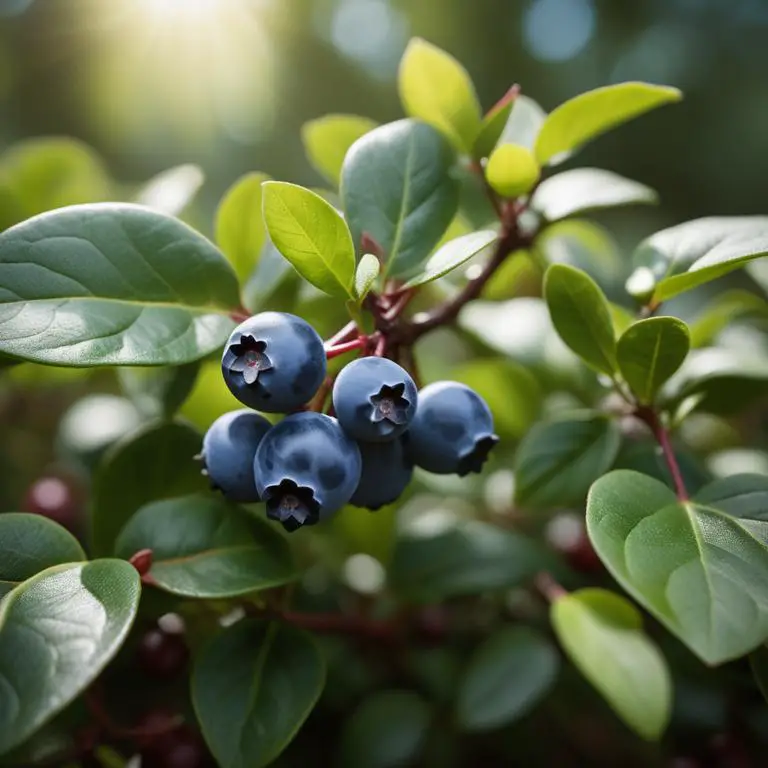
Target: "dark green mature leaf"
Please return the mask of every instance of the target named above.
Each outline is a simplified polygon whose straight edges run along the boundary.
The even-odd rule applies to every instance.
[[[416,693],[403,690],[387,690],[374,693],[365,698],[347,720],[342,731],[338,766],[342,768],[395,768],[415,764],[425,744],[428,729],[433,716],[428,704]]]
[[[515,456],[515,493],[517,501],[526,505],[543,508],[566,504],[583,502],[591,484],[612,466],[620,447],[621,437],[617,424],[609,418],[599,414],[585,413],[562,418],[556,421],[537,423],[522,440]]]
[[[362,301],[374,285],[379,275],[381,267],[379,259],[374,254],[364,254],[359,261],[355,274],[355,284],[354,289],[357,300]]]
[[[158,367],[121,367],[117,369],[117,377],[126,396],[131,399],[142,414],[150,418],[169,418],[173,416],[190,394],[195,384],[200,368],[200,361],[180,366]]]
[[[627,82],[595,89],[581,94],[563,103],[546,118],[537,137],[535,151],[538,160],[542,164],[559,162],[566,153],[571,153],[598,136],[619,125],[665,104],[681,100],[682,94],[678,89],[639,82]]]
[[[517,586],[546,564],[547,558],[530,539],[479,521],[465,521],[436,534],[423,535],[418,531],[406,532],[397,539],[389,573],[392,588],[407,599],[417,602],[429,602],[452,596],[471,594]]]
[[[441,132],[461,151],[470,153],[481,128],[481,109],[471,78],[463,66],[450,54],[420,38],[413,38],[408,44],[399,67],[398,86],[402,104],[407,115],[423,120]]]
[[[623,177],[611,171],[593,168],[578,168],[566,171],[546,179],[538,186],[531,199],[531,208],[539,213],[547,220],[553,221],[591,210],[641,203],[655,204],[659,201],[655,191],[640,183]]]
[[[615,336],[607,300],[597,284],[584,271],[562,264],[554,264],[547,269],[544,281],[544,293],[553,323],[563,341],[590,366],[612,377],[617,369]]]
[[[180,221],[143,207],[121,204],[99,204],[65,208],[34,217],[0,234],[0,352],[32,361],[71,366],[183,364],[202,357],[222,345],[234,324],[226,313],[239,305],[237,278],[214,245]]]
[[[479,731],[501,727],[522,717],[534,708],[554,684],[559,666],[559,657],[549,641],[537,631],[525,626],[498,629],[474,653],[459,685],[456,702],[456,718],[461,728],[468,731]]]
[[[200,471],[201,467],[193,458],[202,448],[202,437],[195,429],[183,423],[169,422],[150,426],[128,436],[109,451],[98,470],[94,481],[92,509],[92,548],[96,555],[111,555],[118,533],[138,509],[151,501],[205,491],[208,485]]]
[[[51,566],[86,560],[86,555],[75,537],[60,525],[40,515],[23,513],[8,513],[0,515],[0,598],[20,583]]]
[[[297,578],[287,543],[270,525],[221,498],[191,495],[153,502],[142,507],[128,522],[118,537],[115,546],[115,555],[128,559],[139,550],[150,549],[153,553],[153,563],[149,574],[156,586],[170,593],[186,597],[216,599],[236,596],[283,584]]]
[[[342,174],[341,192],[345,210],[355,244],[359,246],[362,233],[367,233],[382,247],[387,257],[386,270],[391,277],[407,278],[416,273],[455,215],[458,207],[459,183],[449,174],[456,156],[447,140],[432,127],[413,119],[406,119],[384,125],[370,132],[353,144],[345,158]]]
[[[482,119],[480,130],[475,139],[472,150],[476,160],[480,160],[489,156],[501,138],[515,104],[519,89],[513,86],[507,93]]]
[[[184,164],[164,171],[154,177],[143,186],[136,197],[136,203],[153,209],[169,216],[179,216],[192,202],[204,183],[205,177],[201,168],[193,164]]]
[[[722,276],[768,254],[768,216],[746,216],[742,217],[709,217],[693,220],[658,232],[641,243],[634,255],[635,270],[628,282],[647,283],[651,286],[653,300],[660,302]]]
[[[275,246],[302,276],[313,285],[330,295],[343,298],[354,298],[353,285],[355,270],[355,252],[350,233],[345,221],[332,205],[312,191],[300,186],[283,182],[270,181],[263,184],[263,213],[268,233]]]
[[[245,281],[254,272],[267,237],[266,228],[262,212],[262,184],[270,178],[266,173],[251,172],[238,179],[227,191],[220,202],[216,213],[215,228],[215,239],[224,254],[231,263],[241,282]]]
[[[640,402],[647,404],[652,402],[661,387],[682,365],[690,348],[690,338],[687,326],[683,321],[673,317],[653,317],[636,322],[627,329],[619,339],[617,349],[618,364],[623,377]]]
[[[54,566],[29,579],[6,596],[0,608],[0,692],[6,705],[0,711],[0,755],[21,743],[74,699],[94,680],[119,649],[126,637],[138,609],[140,586],[138,573],[128,562],[114,560],[98,560],[93,562]]]
[[[553,626],[564,649],[573,662],[625,722],[642,737],[649,740],[658,740],[669,722],[672,702],[672,684],[665,660],[656,646],[643,632],[641,615],[633,605],[620,596],[606,590],[590,588],[567,594],[555,600],[550,611]]]
[[[533,150],[539,133],[546,118],[547,114],[537,102],[526,95],[522,94],[516,97],[513,108],[497,144],[511,143],[521,145]]]
[[[287,294],[292,299],[297,291],[301,281],[297,272],[267,237],[258,260],[257,266],[243,289],[243,305],[252,312],[262,311],[265,306],[272,302],[279,302],[279,309],[285,310],[290,301],[283,301],[283,295]]]
[[[413,288],[436,280],[457,268],[495,242],[498,234],[491,230],[482,230],[464,235],[449,241],[439,248],[424,264],[421,272],[406,283],[405,288]]]
[[[377,127],[378,123],[368,118],[354,115],[340,114],[331,114],[309,121],[302,126],[301,136],[308,159],[318,172],[334,185],[338,185],[345,156],[350,147],[356,140]]]
[[[312,638],[302,631],[290,626],[254,620],[243,620],[221,633],[205,648],[195,663],[191,684],[193,704],[207,743],[221,768],[258,768],[272,763],[294,737],[310,713],[321,693],[325,679],[324,661]]]
[[[749,660],[751,669],[755,680],[764,698],[768,701],[768,646],[763,645],[749,655]]]
[[[715,508],[733,517],[755,520],[768,521],[768,476],[746,473],[740,473],[715,481],[708,485],[696,494],[695,498],[698,503]]]
[[[691,501],[679,502],[672,491],[660,482],[635,472],[618,469],[598,480],[590,491],[587,509],[587,525],[590,538],[598,554],[619,583],[708,664],[718,664],[748,653],[768,637],[768,522],[749,518],[736,518],[728,514],[729,498],[740,498],[741,488],[730,488],[725,494],[718,480],[704,488]]]

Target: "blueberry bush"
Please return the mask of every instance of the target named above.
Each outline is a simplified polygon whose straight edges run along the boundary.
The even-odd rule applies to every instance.
[[[768,747],[768,717],[760,691],[768,691],[767,279],[758,259],[768,253],[768,216],[707,217],[650,234],[626,259],[608,230],[585,217],[592,211],[657,202],[656,191],[607,170],[578,167],[578,149],[610,129],[682,98],[675,88],[630,81],[583,92],[547,113],[516,84],[485,112],[465,69],[445,51],[414,38],[402,58],[398,82],[405,118],[381,125],[361,116],[333,114],[310,121],[301,133],[308,157],[326,184],[311,189],[251,171],[222,198],[212,228],[191,213],[203,176],[188,165],[171,170],[136,191],[114,184],[91,149],[65,139],[32,139],[0,156],[0,363],[4,390],[37,391],[42,404],[96,375],[108,391],[90,397],[88,414],[63,412],[58,432],[64,444],[74,418],[88,419],[91,438],[77,448],[79,475],[40,478],[15,510],[0,514],[0,763],[12,766],[349,766],[754,765]],[[103,408],[117,400],[124,410],[116,434],[101,434]]]

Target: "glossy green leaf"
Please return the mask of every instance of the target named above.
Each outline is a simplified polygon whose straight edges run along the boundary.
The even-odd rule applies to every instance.
[[[221,768],[261,768],[276,759],[302,726],[320,696],[325,680],[325,664],[311,636],[291,626],[254,620],[243,620],[216,636],[196,659],[191,682],[192,701],[206,741]]]
[[[711,483],[696,493],[695,498],[697,502],[717,509],[733,517],[768,522],[768,476],[746,473],[738,473]]]
[[[352,144],[358,139],[379,125],[371,119],[354,115],[340,114],[330,114],[323,117],[309,121],[302,126],[301,134],[306,154],[314,168],[333,184],[338,185],[345,156]]]
[[[475,139],[473,146],[473,155],[478,161],[489,156],[502,136],[517,98],[519,89],[513,86],[505,95],[482,119],[480,130]]]
[[[406,283],[405,288],[413,288],[436,280],[457,268],[493,244],[497,239],[497,234],[491,230],[482,230],[461,236],[444,244],[424,263],[422,272],[414,277]]]
[[[238,285],[234,274],[217,249],[208,240],[179,221],[146,208],[123,204],[98,204],[61,209],[34,217],[0,234],[0,352],[31,361],[70,366],[183,364],[202,357],[221,346],[234,324],[226,312],[239,306]]]
[[[555,421],[537,423],[520,442],[515,458],[515,495],[519,503],[538,508],[544,508],[583,502],[591,484],[611,467],[620,447],[620,432],[616,422],[604,415],[586,413],[565,416]]]
[[[450,145],[433,127],[412,119],[405,119],[381,126],[355,142],[346,156],[342,172],[341,192],[345,211],[355,244],[360,245],[362,233],[367,233],[381,246],[387,258],[385,269],[390,276],[407,279],[417,272],[450,223],[458,209],[459,182],[449,173],[456,157]]]
[[[209,485],[200,472],[201,466],[194,458],[202,449],[202,435],[186,424],[171,422],[152,425],[126,437],[106,454],[95,476],[93,489],[91,518],[92,530],[92,547],[95,555],[111,555],[118,533],[138,509],[151,501],[205,491]]]
[[[128,562],[114,560],[98,560],[93,562],[53,566],[33,577],[8,594],[0,606],[0,697],[7,704],[0,709],[0,755],[18,745],[79,695],[98,675],[119,649],[126,637],[138,609],[140,586],[138,573]]]
[[[192,202],[202,187],[205,180],[204,173],[199,166],[192,164],[184,164],[162,172],[154,177],[142,187],[136,197],[136,203],[153,209],[169,216],[180,216]]]
[[[768,302],[754,293],[738,289],[734,289],[718,294],[689,324],[689,328],[692,348],[704,347],[712,343],[717,336],[731,323],[744,319],[753,319],[757,318],[768,319]]]
[[[430,124],[446,136],[459,150],[470,153],[481,128],[482,117],[479,102],[470,76],[461,64],[448,53],[420,38],[413,38],[408,44],[400,64],[398,82],[400,97],[406,114]]]
[[[193,389],[200,369],[200,361],[180,366],[158,367],[121,367],[117,369],[117,377],[126,396],[134,402],[140,412],[148,418],[170,418],[176,413]]]
[[[554,685],[559,666],[559,657],[551,643],[537,631],[525,626],[498,629],[476,649],[460,682],[456,699],[456,719],[461,728],[468,731],[482,731],[501,727],[517,720],[532,710]]]
[[[567,594],[555,600],[551,608],[552,623],[561,644],[572,661],[630,728],[647,740],[658,740],[663,733],[670,719],[672,700],[672,684],[665,660],[656,646],[643,632],[641,615],[633,605],[619,595],[602,589],[590,588]]]
[[[500,138],[498,144],[511,143],[521,145],[533,150],[539,133],[546,118],[547,114],[537,102],[522,93],[515,100],[514,107],[511,112]]]
[[[130,519],[117,538],[115,552],[117,556],[128,559],[139,550],[150,549],[153,553],[153,562],[149,575],[156,586],[170,593],[186,597],[215,599],[237,596],[287,583],[296,577],[287,543],[268,523],[219,497],[189,495],[150,503],[144,506]]]
[[[639,276],[645,276],[651,286],[653,299],[658,303],[722,276],[768,254],[768,216],[746,216],[741,217],[709,217],[693,220],[658,232],[641,243],[634,255],[635,270],[628,280],[630,290],[633,281],[640,282]]]
[[[688,329],[685,323],[677,318],[663,316],[640,320],[629,327],[619,339],[617,347],[618,364],[622,375],[632,391],[641,403],[651,403],[661,387],[682,365],[689,351],[690,341]]]
[[[362,301],[374,285],[379,275],[381,267],[379,259],[374,254],[364,254],[359,261],[355,274],[355,294],[359,302]]]
[[[592,367],[612,376],[617,368],[615,336],[607,301],[603,293],[591,277],[581,270],[562,264],[556,264],[549,267],[545,275],[544,292],[554,327],[566,345]]]
[[[224,254],[231,263],[241,282],[247,280],[257,265],[267,237],[266,228],[262,212],[262,184],[270,178],[266,173],[252,172],[241,177],[229,188],[220,201],[216,214],[215,225],[215,239]]]
[[[667,103],[678,101],[683,97],[679,89],[640,82],[626,82],[595,89],[579,95],[565,102],[548,115],[537,137],[535,151],[538,160],[542,164],[559,161],[561,155],[572,152],[598,136],[619,125]]]
[[[554,221],[591,210],[635,204],[657,204],[658,196],[654,190],[640,183],[623,177],[611,171],[593,168],[578,168],[568,170],[546,179],[538,186],[531,199],[531,208],[539,213],[547,220]]]
[[[355,252],[350,233],[344,220],[334,207],[317,194],[303,187],[283,182],[270,181],[263,184],[263,213],[268,233],[275,246],[302,276],[313,285],[332,296],[354,299],[353,284],[355,272]]]
[[[86,555],[76,538],[60,525],[40,515],[23,513],[0,513],[0,599],[19,583],[52,566],[86,560]]]
[[[751,670],[756,683],[768,703],[768,646],[763,645],[749,655],[749,659]]]
[[[404,690],[385,690],[373,693],[365,698],[345,722],[340,739],[340,753],[337,765],[341,768],[399,768],[403,766],[416,764],[424,747],[433,714],[428,704],[416,693]]]
[[[517,586],[545,565],[547,559],[532,540],[515,533],[478,521],[464,521],[436,533],[417,530],[404,532],[397,539],[389,573],[392,588],[407,599],[417,602],[429,602],[452,596],[474,594]]]
[[[617,470],[598,480],[590,491],[587,508],[587,526],[591,541],[601,559],[619,583],[708,664],[717,664],[742,656],[755,648],[768,637],[768,593],[764,587],[768,580],[768,521],[728,515],[729,498],[740,496],[740,489],[731,487],[724,494],[718,480],[704,488],[689,501],[679,502],[671,490],[656,480],[632,471]]]
[[[262,249],[255,269],[243,289],[243,306],[253,312],[263,311],[267,307],[273,306],[280,311],[285,311],[296,296],[301,281],[297,272],[278,250],[268,237]]]

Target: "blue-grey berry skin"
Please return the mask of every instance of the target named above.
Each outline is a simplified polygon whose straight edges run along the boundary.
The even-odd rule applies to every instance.
[[[402,438],[386,442],[372,443],[358,442],[362,460],[362,471],[360,481],[350,501],[353,506],[376,510],[397,500],[409,485],[413,475],[413,466],[406,458]]]
[[[265,312],[256,315],[241,323],[232,333],[225,347],[222,359],[222,372],[226,383],[232,393],[245,405],[264,412],[285,413],[295,410],[310,400],[318,390],[326,375],[326,357],[322,339],[308,323],[294,315],[277,312]]]
[[[201,457],[212,487],[221,491],[226,498],[239,502],[256,502],[260,500],[253,472],[253,461],[260,442],[273,425],[262,416],[250,410],[243,409],[224,414],[213,423],[204,437]]]
[[[314,412],[302,412],[288,416],[270,430],[260,444],[255,456],[254,467],[257,490],[266,503],[268,517],[278,521],[289,531],[324,520],[348,503],[360,481],[362,465],[360,451],[356,443],[343,431],[335,418]]]
[[[350,363],[342,369],[335,382],[332,396],[335,413],[343,429],[357,440],[367,442],[380,442],[394,440],[407,429],[416,412],[418,395],[416,386],[408,372],[396,363],[386,358],[372,357],[362,357]]]
[[[407,457],[416,465],[432,473],[465,475],[471,472],[480,472],[490,451],[498,441],[498,437],[494,434],[492,414],[484,400],[470,388],[457,382],[445,381],[431,384],[420,390],[418,408],[405,439]]]

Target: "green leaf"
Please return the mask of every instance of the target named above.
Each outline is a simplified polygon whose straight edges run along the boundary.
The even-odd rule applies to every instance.
[[[678,89],[639,82],[627,82],[591,90],[565,102],[548,115],[537,137],[535,148],[536,157],[541,164],[560,162],[561,155],[575,151],[588,142],[611,129],[662,105],[680,100],[683,96]]]
[[[747,318],[757,318],[768,319],[768,302],[756,294],[743,290],[736,289],[726,291],[715,296],[711,304],[704,308],[689,324],[689,328],[692,348],[704,347],[710,344],[730,323]]]
[[[98,556],[111,555],[117,535],[135,512],[150,501],[205,491],[208,485],[194,456],[200,452],[203,438],[195,429],[185,424],[172,422],[152,425],[126,437],[106,454],[95,476],[92,498],[92,549]]]
[[[498,145],[508,143],[517,144],[533,150],[539,133],[546,118],[547,114],[537,102],[522,94],[516,97],[513,108],[498,143]]]
[[[359,261],[355,274],[355,294],[359,302],[362,301],[372,288],[378,278],[381,266],[378,258],[372,254],[364,254]]]
[[[144,506],[131,518],[117,538],[115,552],[117,556],[128,559],[139,550],[150,549],[153,553],[153,562],[149,574],[156,586],[171,593],[185,597],[214,599],[238,596],[287,583],[296,577],[287,543],[269,524],[221,498],[189,495],[150,503]]]
[[[415,529],[401,534],[397,539],[389,573],[392,588],[407,599],[417,602],[430,602],[453,596],[501,590],[519,585],[542,567],[546,558],[530,539],[479,521],[465,521],[438,532]]]
[[[516,144],[506,143],[498,146],[489,157],[485,170],[486,179],[493,190],[505,198],[515,198],[522,195],[526,195],[537,184],[540,174],[540,168],[529,148]]]
[[[309,160],[316,170],[337,187],[340,180],[342,166],[347,152],[355,141],[379,125],[371,119],[354,115],[340,114],[330,114],[323,117],[309,121],[302,126],[301,135],[305,150]]]
[[[708,217],[694,220],[657,232],[640,244],[633,258],[635,269],[628,281],[628,291],[634,283],[650,283],[653,301],[660,302],[713,280],[741,267],[753,260],[768,254],[768,216],[746,216],[742,217]]]
[[[295,295],[301,282],[298,274],[278,250],[268,237],[262,249],[254,271],[243,288],[243,301],[244,307],[253,312],[261,311],[272,302],[281,310],[285,310]]]
[[[583,502],[591,484],[611,467],[619,450],[621,438],[617,424],[606,416],[590,413],[584,413],[536,424],[521,441],[515,457],[515,494],[518,502],[533,507],[544,508]]]
[[[117,369],[117,378],[126,396],[134,402],[140,412],[148,418],[171,418],[185,401],[194,387],[200,368],[200,361],[180,366],[158,367],[121,367]]]
[[[628,328],[619,339],[617,347],[617,359],[622,376],[641,403],[651,403],[661,387],[682,365],[689,351],[690,343],[688,328],[684,322],[674,317],[652,317],[635,323]]]
[[[497,629],[474,653],[460,683],[456,699],[456,718],[461,728],[467,731],[481,731],[502,727],[519,719],[532,710],[554,685],[559,666],[559,656],[548,640],[538,632],[526,626]]]
[[[764,698],[768,701],[768,646],[763,645],[749,655],[749,661],[753,676]]]
[[[345,221],[335,208],[317,194],[303,187],[285,182],[268,181],[263,184],[263,213],[269,236],[276,247],[301,275],[310,283],[330,295],[343,298],[354,298],[352,287],[355,273],[355,252],[350,233]]]
[[[417,272],[450,223],[458,209],[459,182],[449,173],[456,157],[449,143],[433,127],[412,119],[405,119],[384,125],[365,135],[352,146],[345,159],[342,171],[341,193],[347,218],[356,244],[360,244],[362,234],[367,233],[381,246],[387,258],[386,271],[392,277],[407,279]]]
[[[169,216],[179,216],[192,202],[202,187],[205,180],[204,173],[199,166],[192,164],[184,164],[162,172],[153,178],[143,186],[136,197],[136,203],[153,209]]]
[[[562,264],[554,264],[547,269],[544,281],[544,293],[554,327],[566,345],[592,367],[613,377],[617,366],[615,337],[607,301],[597,284],[584,271]]]
[[[482,117],[479,102],[470,76],[461,64],[448,53],[420,38],[413,38],[408,44],[400,64],[398,82],[400,97],[406,114],[424,121],[443,133],[460,151],[470,153],[481,128]]]
[[[713,507],[733,517],[754,520],[760,520],[768,522],[768,477],[756,474],[742,473],[723,478],[711,483],[697,493],[695,498],[698,503]]]
[[[600,558],[619,583],[708,664],[717,664],[743,656],[768,638],[768,594],[763,586],[768,582],[768,521],[733,517],[727,513],[730,498],[739,494],[738,489],[731,488],[729,494],[722,494],[719,480],[703,488],[691,501],[679,502],[672,491],[656,480],[632,471],[617,470],[598,480],[590,491],[587,508],[587,525],[590,538]]]
[[[482,230],[461,236],[444,244],[424,263],[422,272],[414,277],[405,284],[405,288],[413,288],[436,280],[454,270],[491,245],[497,240],[497,234],[491,230]]]
[[[518,87],[512,87],[505,95],[483,118],[479,132],[473,144],[473,156],[478,161],[489,156],[501,138],[515,104],[519,91]]]
[[[182,364],[198,359],[222,346],[234,324],[226,313],[239,305],[237,278],[216,248],[204,237],[177,220],[145,208],[123,204],[99,204],[65,208],[29,219],[0,234],[0,352],[36,362],[73,366]]]
[[[138,609],[140,586],[138,573],[128,562],[114,560],[98,560],[93,562],[53,566],[33,577],[8,594],[0,606],[0,676],[4,701],[13,703],[0,711],[0,755],[18,745],[71,702],[94,680],[119,649],[126,637]]]
[[[110,197],[110,181],[103,161],[90,147],[75,139],[62,137],[28,139],[17,143],[0,155],[0,185],[9,191],[15,214],[12,224],[38,214],[67,206],[104,201]]]
[[[222,251],[233,267],[241,282],[247,280],[256,267],[267,237],[265,224],[262,212],[262,184],[270,178],[266,173],[252,172],[241,177],[227,190],[220,202],[216,213],[215,226],[215,239]]]
[[[376,692],[366,697],[345,722],[340,739],[340,754],[338,764],[341,768],[400,768],[416,764],[425,744],[432,716],[429,705],[416,693],[403,690],[386,690]]]
[[[591,210],[634,204],[658,204],[658,194],[651,188],[607,170],[592,168],[578,168],[568,170],[546,179],[538,186],[531,199],[531,208],[539,213],[548,221],[554,221]]]
[[[86,560],[86,555],[75,537],[60,525],[40,515],[21,513],[5,513],[0,516],[0,598],[20,583],[51,566]]]
[[[551,608],[551,620],[559,640],[571,660],[628,726],[645,739],[656,740],[661,737],[670,719],[672,700],[672,684],[665,660],[656,646],[643,632],[641,615],[628,601],[616,594],[602,589],[588,588],[557,598]]]
[[[197,658],[192,675],[191,686],[193,704],[206,741],[221,768],[260,768],[274,761],[300,729],[320,696],[325,680],[325,664],[311,636],[290,626],[254,620],[243,620],[216,636]]]

